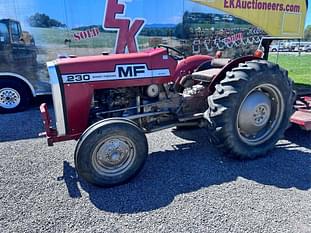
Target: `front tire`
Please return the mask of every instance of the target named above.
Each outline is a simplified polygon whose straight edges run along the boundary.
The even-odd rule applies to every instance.
[[[107,187],[118,185],[124,183],[135,176],[142,169],[148,154],[148,144],[145,135],[140,128],[130,121],[119,119],[109,119],[95,124],[88,129],[85,134],[82,135],[77,145],[75,155],[75,166],[79,176],[83,177],[86,181],[98,186]]]
[[[216,90],[212,95],[208,97],[209,108],[205,114],[205,118],[208,120],[210,141],[223,150],[227,156],[243,159],[252,159],[264,155],[275,146],[277,142],[283,135],[289,124],[289,119],[293,110],[294,93],[292,89],[292,82],[287,76],[287,71],[281,69],[278,65],[262,60],[256,60],[244,63],[227,73],[226,77],[220,84],[216,85]]]

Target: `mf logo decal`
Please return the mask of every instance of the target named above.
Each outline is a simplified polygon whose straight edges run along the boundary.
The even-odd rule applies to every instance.
[[[144,75],[146,72],[146,66],[144,65],[129,65],[127,66],[117,66],[118,74],[118,75],[120,78],[125,77],[125,78],[138,77],[140,75]]]
[[[145,19],[136,19],[132,20],[124,17],[125,13],[125,4],[119,3],[118,0],[107,0],[106,2],[105,17],[103,23],[103,28],[107,30],[117,31],[118,32],[116,44],[115,49],[115,53],[119,54],[127,51],[130,53],[137,52],[138,50],[137,36],[142,29],[145,23]]]
[[[92,73],[70,74],[66,75],[62,75],[63,83],[71,83],[92,82],[101,81],[105,81],[124,80],[131,79],[150,78],[167,77],[171,75],[169,69],[148,69],[147,64],[127,64],[123,65],[116,65],[114,72]]]

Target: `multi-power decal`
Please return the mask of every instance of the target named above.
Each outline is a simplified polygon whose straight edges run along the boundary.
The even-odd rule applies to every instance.
[[[117,65],[113,72],[92,73],[70,74],[62,75],[63,83],[74,83],[87,82],[108,81],[120,80],[129,79],[149,78],[163,77],[167,77],[171,75],[169,69],[148,69],[147,64],[127,64],[125,65]]]

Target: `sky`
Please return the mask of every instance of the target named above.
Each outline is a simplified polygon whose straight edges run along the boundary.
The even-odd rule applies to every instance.
[[[17,15],[19,21],[25,21],[27,17],[36,13],[36,12],[43,13],[66,24],[71,28],[75,27],[95,24],[96,25],[101,24],[104,16],[105,0],[94,0],[90,1],[86,0],[26,0],[0,0],[0,14],[2,18],[5,17],[16,18]],[[207,7],[203,7],[188,0],[183,1],[181,0],[162,0],[159,5],[160,0],[119,0],[119,2],[127,2],[126,15],[139,18],[147,18],[148,20],[147,24],[156,24],[160,23],[171,24],[176,24],[181,22],[184,9],[191,11],[195,11],[219,13],[219,11],[211,9]]]
[[[105,0],[93,0],[91,1],[85,0],[11,0],[0,0],[0,12],[1,18],[15,18],[26,24],[26,18],[38,12],[47,14],[52,18],[56,19],[67,25],[71,28],[88,25],[97,25],[102,24],[105,6]],[[147,24],[157,24],[161,23],[170,24],[176,24],[182,21],[182,15],[184,10],[211,13],[220,13],[219,11],[194,3],[189,0],[181,1],[183,0],[119,0],[119,2],[127,2],[126,15],[139,18],[144,18],[148,19]],[[311,6],[309,6],[306,25],[311,25]]]

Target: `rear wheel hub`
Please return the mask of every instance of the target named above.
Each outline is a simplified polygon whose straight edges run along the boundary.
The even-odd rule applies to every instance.
[[[279,92],[278,88],[270,84],[264,84],[252,90],[246,97],[242,103],[239,110],[237,118],[237,127],[238,133],[243,142],[249,145],[254,146],[259,145],[270,138],[274,133],[279,126],[281,122],[285,106],[280,92]]]
[[[238,115],[239,126],[240,130],[248,134],[254,135],[264,127],[267,123],[270,117],[271,111],[271,100],[263,93],[259,91],[255,91],[248,96],[243,103],[241,107],[239,117]]]

